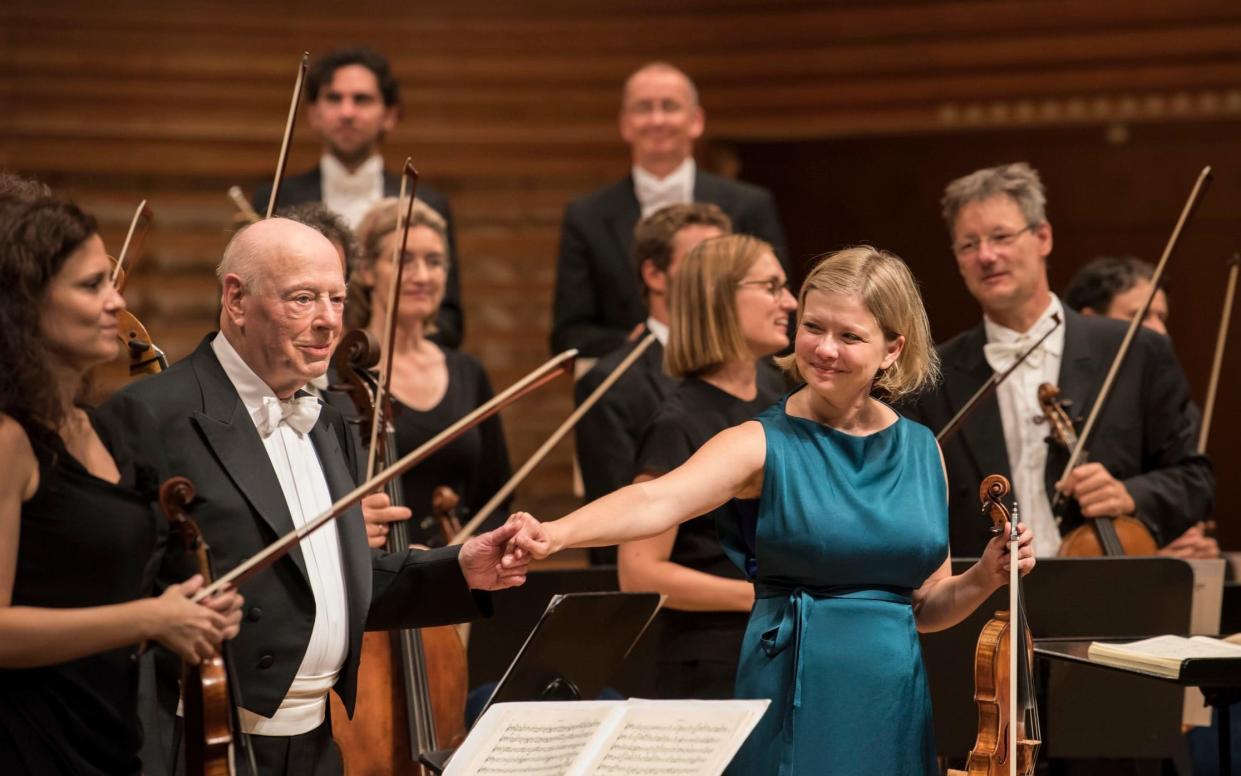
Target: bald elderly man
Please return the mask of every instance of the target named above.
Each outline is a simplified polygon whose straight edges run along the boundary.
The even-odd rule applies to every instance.
[[[208,335],[192,355],[161,374],[130,384],[104,407],[157,447],[147,455],[165,457],[169,472],[190,477],[199,493],[193,513],[210,547],[218,572],[224,573],[297,526],[305,524],[355,487],[352,475],[359,452],[339,412],[298,390],[325,370],[341,333],[345,283],[337,250],[315,229],[278,217],[247,226],[233,237],[217,270],[222,292],[219,332]],[[335,690],[352,714],[363,629],[433,626],[467,620],[486,613],[490,602],[481,591],[505,588],[524,582],[525,568],[501,569],[502,547],[512,531],[506,526],[452,548],[384,554],[368,549],[362,509],[356,507],[241,588],[247,601],[241,632],[230,647],[241,690],[239,722],[251,739],[260,774],[341,774],[342,768],[328,719],[327,691]],[[173,666],[162,666],[159,685],[163,715],[173,714],[177,698]],[[366,510],[395,510],[382,494],[368,498]],[[173,582],[187,572],[166,562],[162,577]],[[148,772],[161,772],[165,763],[148,763]]]

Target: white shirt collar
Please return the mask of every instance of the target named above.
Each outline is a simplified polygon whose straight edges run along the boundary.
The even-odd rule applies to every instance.
[[[650,315],[646,320],[646,325],[648,330],[655,335],[661,346],[667,346],[669,335],[669,326],[659,321]]]
[[[383,165],[383,157],[378,154],[373,155],[360,165],[355,171],[351,172],[333,155],[326,153],[320,157],[320,170],[325,184],[329,182],[363,180],[369,182],[377,178],[382,181]]]
[[[632,172],[635,194],[641,206],[643,218],[663,207],[674,204],[687,204],[693,202],[693,194],[696,175],[696,163],[690,156],[667,176],[661,179],[637,165],[633,165]]]
[[[1057,357],[1062,355],[1065,338],[1064,333],[1064,316],[1063,305],[1055,294],[1051,294],[1051,298],[1047,307],[1033,325],[1025,332],[1019,332],[997,323],[984,315],[984,325],[987,342],[1006,343],[1014,342],[1024,338],[1036,341],[1054,325],[1051,320],[1053,315],[1059,315],[1062,324],[1043,342],[1042,349],[1048,353]]]
[[[320,160],[322,198],[325,205],[343,217],[351,227],[356,229],[365,215],[376,201],[382,198],[384,193],[383,160],[378,154],[369,158],[355,171],[350,173],[339,160],[329,154],[324,154]]]
[[[217,333],[212,341],[211,346],[219,362],[242,401],[251,414],[262,405],[264,397],[276,397],[275,393],[253,370],[243,359],[222,331]]]

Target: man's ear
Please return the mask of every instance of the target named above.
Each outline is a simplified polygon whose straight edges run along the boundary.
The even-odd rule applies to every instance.
[[[389,135],[394,129],[399,119],[400,114],[400,110],[399,106],[393,105],[385,108],[382,126],[382,131],[384,136]]]
[[[222,280],[221,305],[223,315],[235,325],[239,327],[244,326],[246,305],[244,303],[246,295],[240,276],[229,272]]]
[[[668,290],[668,276],[666,272],[657,268],[654,261],[648,258],[641,261],[641,273],[644,283],[651,293],[663,295],[666,295]]]

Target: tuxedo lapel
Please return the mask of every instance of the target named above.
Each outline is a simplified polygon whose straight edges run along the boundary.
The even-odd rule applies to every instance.
[[[603,217],[609,232],[620,249],[620,256],[625,259],[625,266],[629,266],[629,258],[632,252],[633,231],[641,215],[641,208],[634,191],[632,177],[628,177],[614,189],[603,210]]]
[[[367,581],[370,571],[370,551],[358,507],[354,507],[334,521],[340,543],[343,569],[346,581],[351,613],[364,619],[370,595],[370,587]],[[338,437],[325,417],[325,413],[321,413],[320,418],[310,433],[310,438],[320,462],[333,502],[347,495],[355,489],[356,485],[345,463],[346,459]]]
[[[385,170],[383,174],[384,197],[398,197],[400,192],[401,176],[391,174]]]
[[[990,474],[1001,474],[1011,478],[1011,465],[1008,458],[998,400],[994,391],[983,400],[961,427],[958,433],[975,468],[975,477],[978,481]],[[950,361],[944,365],[944,387],[953,413],[963,407],[993,372],[983,356],[986,332],[980,323],[976,328],[970,331]]]
[[[191,420],[198,428],[222,467],[253,509],[278,537],[291,532],[294,527],[283,492],[259,434],[244,405],[213,352],[208,337],[190,357],[203,393],[203,411],[193,413]],[[308,578],[304,560],[300,548],[295,548],[289,553],[304,578]]]

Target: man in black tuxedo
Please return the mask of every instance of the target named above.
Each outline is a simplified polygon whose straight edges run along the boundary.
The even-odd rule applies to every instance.
[[[1057,384],[1061,397],[1071,401],[1071,414],[1085,416],[1090,411],[1126,329],[1124,322],[1079,314],[1065,307],[1049,288],[1046,260],[1052,249],[1052,228],[1045,215],[1045,194],[1037,172],[1022,162],[978,171],[948,184],[942,204],[960,274],[984,313],[984,322],[939,346],[944,379],[938,389],[920,398],[907,414],[938,432],[992,372],[1006,369],[1021,352],[1054,326],[1054,313],[1064,321],[942,447],[949,478],[950,542],[954,555],[978,556],[988,539],[988,522],[979,515],[978,486],[983,477],[994,472],[1011,477],[1024,519],[1034,526],[1038,554],[1055,554],[1061,536],[1090,518],[1126,514],[1140,518],[1163,546],[1209,515],[1215,486],[1209,461],[1196,452],[1187,381],[1166,337],[1141,328],[1088,444],[1089,460],[1063,476],[1069,451],[1045,441],[1049,433],[1036,397],[1040,383]],[[1075,506],[1058,522],[1051,513],[1050,499],[1056,489],[1072,497]]]
[[[323,151],[318,166],[304,173],[283,179],[276,208],[320,201],[344,217],[351,228],[356,228],[369,208],[382,197],[398,197],[401,177],[385,170],[380,148],[385,135],[394,129],[400,115],[399,89],[386,58],[368,48],[360,47],[329,52],[315,61],[307,72],[305,88],[310,126],[320,135]],[[444,299],[436,321],[438,331],[431,339],[452,349],[460,346],[464,332],[455,230],[447,196],[421,181],[416,195],[445,219],[448,238],[449,270]],[[253,207],[259,214],[266,214],[272,186],[265,183],[254,194]]]
[[[551,346],[554,352],[576,347],[584,357],[600,357],[620,346],[647,315],[631,260],[633,231],[639,220],[666,205],[698,201],[717,204],[731,218],[734,231],[760,237],[773,245],[780,260],[786,261],[785,239],[771,195],[767,190],[695,169],[692,143],[702,135],[705,119],[694,85],[685,73],[667,63],[657,62],[644,66],[629,77],[625,85],[619,120],[621,137],[630,145],[633,165],[631,176],[574,200],[567,207],[562,226],[554,300]]]
[[[702,240],[727,234],[732,230],[730,220],[717,205],[705,203],[670,205],[643,219],[634,230],[634,264],[649,312],[638,337],[601,358],[575,385],[575,403],[581,404],[650,331],[658,338],[581,420],[574,431],[586,497],[590,502],[632,482],[637,449],[648,424],[676,382],[662,370],[663,347],[667,340],[669,319],[667,297],[670,280],[682,258]],[[615,548],[598,548],[606,557],[615,558]]]
[[[211,548],[218,571],[224,573],[296,527],[306,523],[354,488],[358,449],[339,412],[298,390],[325,370],[340,333],[345,284],[338,253],[327,239],[306,225],[275,217],[244,228],[230,242],[218,271],[222,286],[221,331],[207,337],[192,355],[161,374],[129,385],[105,406],[147,443],[158,444],[171,472],[189,477],[198,491],[192,513]],[[240,687],[240,723],[253,743],[260,774],[340,774],[342,769],[327,717],[327,692],[334,689],[352,714],[363,629],[432,626],[465,620],[488,612],[490,601],[478,591],[499,589],[522,583],[526,569],[502,565],[503,544],[512,532],[507,526],[452,548],[384,554],[368,549],[363,510],[392,517],[409,515],[380,492],[304,540],[290,554],[240,587],[246,598],[245,619],[231,652]],[[173,691],[162,693],[169,716],[176,707],[175,677],[164,674]]]

